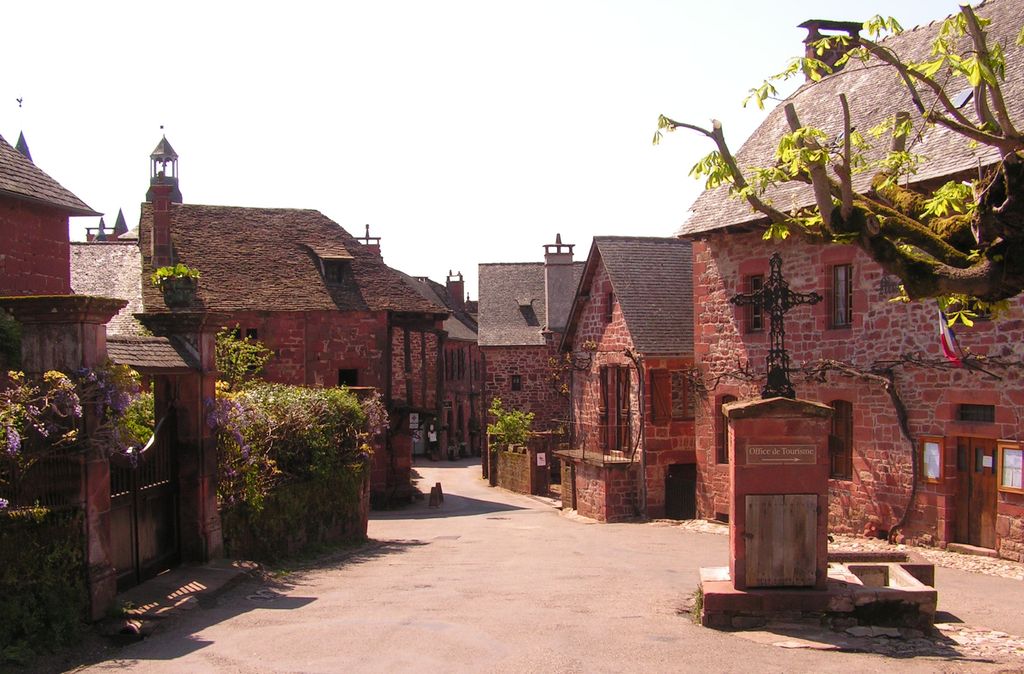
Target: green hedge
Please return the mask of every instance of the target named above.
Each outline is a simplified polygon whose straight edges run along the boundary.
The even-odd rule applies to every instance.
[[[229,557],[268,561],[298,556],[338,543],[364,540],[366,536],[361,499],[364,472],[369,467],[354,466],[332,476],[279,485],[266,495],[261,508],[255,508],[244,502],[222,509],[221,516],[226,552]]]
[[[86,584],[82,513],[78,510],[51,511],[43,508],[0,511],[0,663],[19,663],[35,653],[50,651],[75,642],[82,633],[88,605],[88,592]]]

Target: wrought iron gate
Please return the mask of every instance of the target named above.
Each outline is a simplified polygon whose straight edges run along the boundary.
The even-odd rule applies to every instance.
[[[111,464],[111,506],[110,523],[114,566],[116,570],[119,591],[133,586],[175,565],[180,561],[177,471],[175,460],[173,424],[169,424],[171,432],[161,433],[162,419],[154,437],[140,453],[136,464],[132,465],[122,459],[112,459]]]

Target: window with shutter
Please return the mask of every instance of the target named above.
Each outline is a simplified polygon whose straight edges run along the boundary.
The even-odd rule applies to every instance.
[[[672,383],[669,372],[665,370],[651,370],[650,375],[651,386],[650,387],[652,422],[657,425],[668,423],[672,416]]]

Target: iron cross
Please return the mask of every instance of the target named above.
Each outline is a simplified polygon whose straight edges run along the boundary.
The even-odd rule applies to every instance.
[[[762,288],[755,293],[737,294],[729,300],[737,306],[760,305],[769,316],[770,322],[770,345],[767,357],[767,380],[761,392],[762,398],[780,397],[795,398],[795,392],[789,377],[790,366],[788,354],[785,347],[784,315],[789,309],[802,304],[816,304],[823,299],[818,293],[798,293],[790,290],[788,282],[783,279],[781,271],[782,261],[780,254],[776,252],[770,259],[770,273]]]

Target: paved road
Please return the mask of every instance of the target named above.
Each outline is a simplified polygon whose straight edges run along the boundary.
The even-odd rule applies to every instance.
[[[293,574],[281,586],[264,588],[251,583],[223,595],[214,606],[194,609],[148,639],[119,651],[119,659],[94,665],[86,671],[132,670],[151,672],[489,672],[844,671],[957,671],[989,665],[928,658],[890,660],[878,655],[785,649],[694,626],[688,615],[677,613],[698,583],[698,566],[722,564],[726,559],[727,537],[685,531],[660,524],[600,525],[562,515],[551,504],[490,488],[479,477],[479,466],[464,462],[419,465],[423,490],[440,480],[446,493],[443,508],[430,510],[424,502],[402,511],[375,515],[370,524],[371,544],[352,556]],[[1011,610],[991,607],[1019,605],[1024,589],[1019,581],[986,578],[989,600],[966,593],[967,612],[986,618],[986,626],[1005,629],[1021,619]]]

